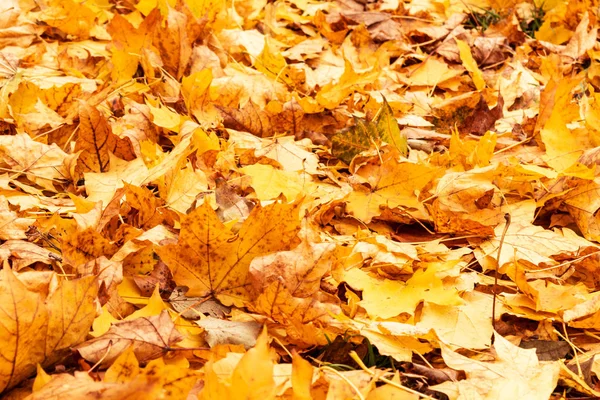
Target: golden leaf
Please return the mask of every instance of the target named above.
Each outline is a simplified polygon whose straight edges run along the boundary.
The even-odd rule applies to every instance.
[[[0,308],[1,312],[0,321],[0,336],[3,340],[3,344],[0,350],[0,392],[12,387],[33,373],[36,369],[36,365],[45,359],[45,344],[46,338],[44,334],[47,330],[48,324],[48,312],[39,294],[28,290],[15,276],[9,268],[3,268],[2,273],[2,279],[0,283]]]
[[[236,236],[226,228],[212,209],[209,203],[205,201],[203,205],[197,208],[182,220],[182,227],[178,243],[157,248],[157,253],[172,271],[175,281],[183,283],[190,288],[188,296],[201,296],[214,295],[226,304],[242,304],[248,297],[246,285],[250,262],[257,256],[291,247],[299,230],[298,211],[298,204],[289,205],[277,203],[264,207],[256,206]]]

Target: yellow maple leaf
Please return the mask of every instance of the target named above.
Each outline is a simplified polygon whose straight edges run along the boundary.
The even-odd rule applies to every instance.
[[[426,186],[440,172],[429,165],[406,162],[399,162],[391,157],[381,165],[368,165],[360,169],[357,174],[364,177],[369,185],[357,187],[346,198],[347,210],[360,220],[367,223],[371,221],[373,217],[379,216],[385,208],[392,209],[398,207],[406,209],[408,213],[417,216],[423,216],[425,212],[423,207],[418,198],[418,192]]]
[[[263,400],[275,398],[275,384],[273,374],[274,364],[270,356],[266,328],[257,340],[256,346],[243,355],[236,364],[229,362],[228,369],[219,368],[218,364],[223,364],[229,360],[209,361],[205,366],[205,385],[199,397],[201,400],[218,398],[223,399],[246,399]],[[217,375],[217,371],[225,372]]]

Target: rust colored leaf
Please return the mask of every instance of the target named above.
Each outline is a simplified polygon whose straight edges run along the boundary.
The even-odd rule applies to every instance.
[[[155,32],[153,43],[159,50],[165,63],[166,70],[178,79],[182,77],[189,63],[192,52],[192,43],[195,39],[191,30],[188,30],[187,21],[187,16],[183,13],[170,8],[165,19]]]
[[[117,251],[117,246],[109,241],[99,233],[91,228],[84,230],[70,233],[63,238],[62,254],[65,262],[75,267],[102,256],[111,256]]]
[[[272,103],[269,108],[265,109],[259,107],[251,100],[241,108],[234,108],[221,106],[217,106],[223,117],[224,126],[234,129],[251,133],[260,137],[269,137],[277,134],[286,133],[294,135],[299,135],[303,133],[303,123],[304,114],[301,107],[295,102],[289,102],[282,105],[280,104]]]
[[[132,146],[129,139],[121,139],[112,133],[111,129],[105,117],[95,108],[83,102],[80,106],[80,128],[78,137],[75,148],[76,151],[81,151],[77,165],[78,170],[84,172],[106,172],[109,170],[110,158],[111,153],[126,160],[130,160],[134,158]]]
[[[496,106],[490,109],[482,96],[472,114],[466,118],[460,128],[464,132],[478,135],[482,135],[492,128],[493,128],[496,121],[503,116],[503,108],[504,102],[502,96],[499,96],[498,101]]]

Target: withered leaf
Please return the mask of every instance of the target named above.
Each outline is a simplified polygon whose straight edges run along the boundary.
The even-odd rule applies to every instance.
[[[497,105],[490,109],[487,104],[483,96],[481,96],[479,102],[473,111],[464,121],[460,128],[461,131],[478,135],[483,135],[489,130],[494,127],[495,122],[503,116],[503,108],[504,102],[502,96],[499,94]]]
[[[34,372],[37,364],[43,362],[45,355],[45,344],[46,338],[44,334],[47,330],[48,324],[48,312],[39,293],[29,291],[15,276],[9,268],[4,268],[1,273],[0,290],[0,337],[3,343],[0,349],[0,392],[14,386]]]
[[[304,131],[303,124],[304,113],[299,104],[295,101],[291,101],[281,105],[272,104],[270,108],[264,109],[260,108],[251,100],[241,108],[236,108],[221,106],[217,106],[223,117],[223,122],[226,127],[242,131],[248,132],[260,137],[268,137],[283,133],[287,133],[295,135],[301,135]]]
[[[206,334],[206,340],[209,345],[213,347],[219,344],[242,344],[247,350],[256,344],[256,340],[261,330],[262,326],[260,323],[252,321],[230,321],[209,317],[197,322],[199,326],[205,330]]]
[[[237,235],[233,234],[221,221],[207,201],[182,220],[179,243],[159,247],[155,250],[161,258],[171,269],[175,280],[178,284],[189,286],[189,296],[201,296],[214,295],[226,305],[243,303],[248,297],[247,288],[247,279],[250,262],[256,257],[274,251],[289,249],[293,244],[299,228],[298,211],[299,204],[283,204],[275,203],[265,207],[256,206],[243,224]]]
[[[156,30],[153,43],[159,50],[164,60],[166,69],[178,79],[182,77],[187,67],[191,57],[192,51],[192,44],[195,39],[192,31],[188,31],[187,18],[185,14],[174,9],[170,8],[165,19]]]
[[[75,151],[81,151],[77,165],[78,170],[82,172],[106,172],[109,170],[110,152],[126,160],[131,160],[135,157],[132,146],[131,141],[127,138],[122,139],[113,134],[109,125],[105,117],[94,107],[84,102],[80,106],[80,128],[78,137],[76,142]]]
[[[401,155],[406,156],[408,152],[408,145],[407,140],[401,132],[397,121],[393,115],[393,111],[384,97],[384,102],[373,121],[355,118],[355,123],[352,127],[342,131],[333,136],[332,141],[332,154],[348,164],[349,164],[356,155],[371,148],[376,148],[381,142],[385,142],[396,148]]]
[[[142,362],[157,358],[172,350],[172,346],[183,339],[183,335],[177,331],[166,309],[160,315],[140,318],[128,321],[119,322],[113,325],[107,333],[83,343],[76,348],[83,357],[90,362],[95,363],[101,360],[104,365],[110,365],[127,347],[132,346],[137,359]]]
[[[88,334],[96,314],[95,300],[98,293],[98,284],[95,276],[89,276],[76,280],[64,280],[58,289],[50,295],[46,301],[49,316],[45,350],[46,358],[45,363],[50,363],[58,359],[61,355],[60,351],[69,352],[71,347],[82,342]]]

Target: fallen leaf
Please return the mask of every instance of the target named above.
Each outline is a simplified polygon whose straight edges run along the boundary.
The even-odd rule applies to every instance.
[[[176,329],[167,311],[163,311],[161,315],[136,319],[115,324],[103,335],[85,342],[76,347],[77,351],[87,360],[93,363],[101,362],[107,364],[112,364],[121,353],[130,346],[132,346],[137,359],[141,361],[147,361],[161,356],[174,349],[173,345],[180,341],[183,337]]]
[[[446,364],[451,368],[465,371],[467,379],[456,382],[445,382],[432,388],[447,394],[451,398],[457,398],[468,395],[477,396],[515,396],[520,398],[545,399],[552,393],[557,382],[560,369],[558,362],[540,362],[532,349],[527,350],[518,348],[496,333],[495,334],[494,348],[497,354],[490,362],[472,360],[450,350],[446,345],[442,344],[442,355]]]
[[[274,204],[263,208],[256,206],[237,234],[233,235],[220,221],[207,201],[182,221],[182,231],[178,245],[167,245],[156,249],[159,255],[172,271],[176,282],[183,282],[190,287],[189,296],[199,296],[214,295],[226,305],[242,303],[247,296],[247,276],[251,260],[257,256],[269,252],[284,249],[292,244],[298,230],[298,221],[296,215],[297,205]],[[271,221],[265,225],[263,221]]]
[[[83,172],[105,172],[109,170],[109,152],[121,157],[126,160],[130,160],[134,158],[131,142],[127,139],[121,139],[112,133],[108,124],[104,116],[102,116],[98,110],[88,104],[82,103],[80,107],[80,122],[81,126],[76,147],[76,151],[81,151],[78,161],[78,169]]]
[[[2,361],[0,363],[0,390],[3,391],[16,385],[29,376],[36,370],[36,365],[44,360],[46,353],[45,343],[46,339],[43,333],[47,331],[49,318],[47,310],[40,295],[27,289],[17,278],[9,268],[3,268],[0,295],[2,297],[2,323],[0,323],[0,337],[5,338],[4,344],[0,351]]]
[[[256,322],[242,322],[222,320],[217,318],[207,317],[196,323],[206,331],[206,340],[209,345],[213,347],[219,344],[242,344],[246,350],[254,346],[261,329],[261,325]]]

